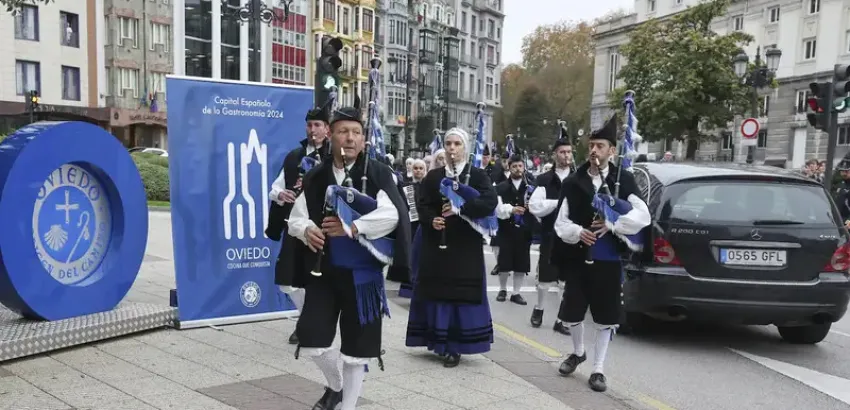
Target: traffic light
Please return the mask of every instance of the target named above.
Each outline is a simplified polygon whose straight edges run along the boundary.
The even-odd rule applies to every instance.
[[[834,87],[834,95],[837,97],[834,101],[833,106],[836,112],[844,112],[850,105],[850,96],[847,95],[850,93],[850,65],[835,64],[833,81]]]
[[[817,129],[824,131],[828,131],[830,114],[833,107],[833,84],[828,82],[826,83],[810,83],[811,97],[806,100],[809,107],[813,112],[807,114],[808,123]]]
[[[39,96],[38,91],[33,90],[29,92],[29,98],[28,105],[30,109],[34,111],[38,108],[40,100]]]
[[[317,61],[314,85],[315,107],[324,107],[329,98],[332,88],[339,85],[339,78],[338,71],[342,64],[339,53],[343,46],[341,39],[334,37],[323,37],[322,42],[321,54]]]

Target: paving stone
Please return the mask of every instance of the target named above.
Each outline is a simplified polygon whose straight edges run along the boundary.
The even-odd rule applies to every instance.
[[[277,394],[283,396],[289,396],[296,393],[303,392],[315,392],[319,398],[324,390],[324,386],[313,381],[293,374],[287,374],[278,376],[248,381],[250,384],[260,388]]]
[[[14,374],[10,371],[4,368],[5,367],[0,367],[0,378],[8,377],[10,376],[14,376]]]
[[[585,392],[589,388],[586,380],[574,377],[550,376],[529,376],[524,378],[527,381],[541,390],[548,393]]]
[[[558,375],[557,369],[548,363],[544,362],[504,362],[500,364],[511,373],[521,377],[530,376],[536,376],[541,377],[554,376]]]
[[[304,403],[298,402],[286,397],[282,397],[278,396],[277,398],[254,401],[243,404],[237,407],[240,410],[308,410],[312,404],[306,407]]]
[[[23,409],[56,410],[65,410],[72,407],[68,404],[37,388],[20,377],[11,376],[3,378],[0,384],[0,409],[18,410]]]
[[[237,408],[242,408],[244,404],[251,402],[278,400],[283,399],[280,395],[245,382],[236,383],[200,389],[198,391],[219,401]]]

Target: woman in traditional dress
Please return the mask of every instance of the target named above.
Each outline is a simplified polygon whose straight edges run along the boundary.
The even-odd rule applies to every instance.
[[[480,219],[492,216],[498,200],[491,182],[483,169],[472,167],[467,158],[468,154],[469,134],[455,127],[445,134],[446,167],[431,169],[421,184],[417,205],[420,227],[413,246],[415,285],[409,316],[406,345],[412,347],[424,346],[445,358],[444,366],[449,368],[458,366],[462,354],[477,354],[489,351],[493,338],[492,318],[486,295],[486,280],[482,237],[489,236],[489,232],[477,223]],[[441,193],[440,186],[444,178],[454,179],[463,189],[468,187],[477,191],[479,197],[467,200],[461,208],[453,210]]]

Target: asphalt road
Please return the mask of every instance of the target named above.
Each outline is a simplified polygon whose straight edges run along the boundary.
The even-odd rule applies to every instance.
[[[740,410],[744,409],[801,410],[850,409],[850,319],[846,318],[833,325],[833,330],[822,343],[811,346],[792,345],[782,341],[774,326],[730,326],[698,327],[686,324],[665,324],[645,336],[617,335],[611,345],[605,367],[612,393],[632,398],[649,408],[660,410]],[[525,344],[528,348],[557,361],[572,351],[571,338],[551,331],[561,294],[553,292],[546,301],[543,327],[536,329],[530,326],[529,319],[536,300],[534,272],[526,278],[524,296],[530,304],[522,306],[507,302],[501,303],[494,301],[499,285],[497,276],[488,276],[488,287],[492,312],[497,329]],[[589,326],[585,332],[588,360],[578,369],[586,375],[573,376],[586,378],[591,369],[594,332]],[[604,410],[589,404],[569,403],[578,410]],[[488,273],[495,263],[492,253],[485,247]],[[537,263],[537,251],[532,249],[532,267]],[[508,290],[513,287],[509,279]]]

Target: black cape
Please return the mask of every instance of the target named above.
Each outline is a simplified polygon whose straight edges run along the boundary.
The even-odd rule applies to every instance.
[[[394,239],[393,265],[401,269],[391,269],[396,275],[388,275],[387,280],[405,283],[409,281],[409,277],[397,277],[410,271],[410,247],[411,229],[406,202],[400,194],[393,178],[391,169],[380,161],[369,160],[367,174],[368,180],[366,194],[374,198],[379,190],[383,190],[397,209],[399,217],[396,229],[388,236]],[[284,248],[281,253],[281,259],[288,259],[292,263],[285,263],[276,275],[276,284],[303,288],[312,276],[310,272],[316,264],[317,254],[312,252],[298,239],[288,236],[284,242]],[[329,185],[336,185],[332,161],[329,159],[313,169],[304,177],[302,195],[306,198],[310,219],[320,227],[323,217],[325,191]],[[365,157],[361,156],[350,170],[349,174],[356,189],[361,190],[361,178],[364,172]]]

